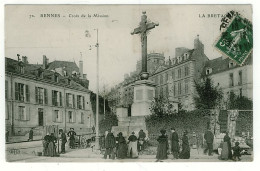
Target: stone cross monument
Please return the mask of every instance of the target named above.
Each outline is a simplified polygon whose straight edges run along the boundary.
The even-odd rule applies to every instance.
[[[140,76],[141,80],[147,80],[149,76],[149,73],[147,71],[147,33],[152,29],[156,27],[154,26],[159,26],[159,24],[157,23],[149,22],[147,19],[146,13],[144,10],[142,17],[141,16],[141,21],[138,28],[135,28],[133,32],[131,33],[132,35],[136,34],[140,34],[141,36],[142,55],[142,68]]]
[[[138,28],[135,28],[133,32],[130,34],[139,34],[141,35],[142,55],[142,68],[141,72],[140,77],[141,80],[135,82],[134,91],[134,103],[132,104],[131,111],[131,116],[143,116],[150,115],[151,113],[149,108],[152,101],[155,95],[155,85],[152,81],[148,80],[149,76],[149,74],[147,71],[147,35],[149,31],[150,30],[154,28],[160,24],[156,23],[150,22],[147,19],[146,12],[143,12],[143,14],[141,18],[141,21]]]

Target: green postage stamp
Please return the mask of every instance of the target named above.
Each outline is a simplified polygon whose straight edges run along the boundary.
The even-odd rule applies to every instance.
[[[231,11],[224,16],[221,21],[222,23],[220,26],[220,30],[222,31],[220,36],[217,40],[214,46],[224,55],[234,60],[237,64],[242,65],[247,58],[250,54],[253,49],[253,34],[252,23],[248,20],[244,18],[238,13],[234,11]]]

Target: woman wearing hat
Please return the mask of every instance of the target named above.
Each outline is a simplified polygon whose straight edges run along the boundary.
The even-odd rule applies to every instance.
[[[168,142],[168,138],[166,134],[166,130],[162,129],[164,130],[159,131],[161,132],[161,134],[158,138],[157,140],[159,143],[157,150],[157,154],[156,157],[157,161],[164,160],[162,159],[167,159],[168,157],[167,158]]]
[[[137,137],[135,135],[135,131],[134,133],[133,131],[131,136],[129,136],[128,141],[129,139],[128,153],[129,157],[133,158],[137,158],[138,157],[137,144]]]
[[[185,130],[182,138],[182,150],[179,156],[179,158],[184,159],[189,159],[190,157],[190,148],[187,134],[189,133],[186,131]]]

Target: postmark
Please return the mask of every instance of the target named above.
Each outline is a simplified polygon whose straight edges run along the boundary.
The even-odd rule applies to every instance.
[[[221,34],[217,39],[214,45],[214,47],[218,49],[223,55],[228,57],[235,61],[237,64],[242,65],[253,50],[253,33],[252,24],[248,19],[244,18],[238,13],[234,11],[231,11],[225,15],[226,16],[221,19],[222,24],[221,22],[220,28]]]

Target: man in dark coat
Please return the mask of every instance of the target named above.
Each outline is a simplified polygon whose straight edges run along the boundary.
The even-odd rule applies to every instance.
[[[75,137],[76,133],[74,132],[74,128],[70,128],[70,130],[67,134],[67,136],[71,137],[69,138],[70,142],[69,144],[71,149],[72,147],[72,150],[75,146]]]
[[[115,159],[114,148],[116,147],[116,143],[115,138],[113,134],[113,132],[112,134],[110,130],[109,129],[108,133],[105,138],[105,147],[106,149],[105,153],[104,158],[107,159],[107,156],[108,154],[110,158]]]
[[[28,141],[32,141],[33,139],[33,128],[31,128],[29,132],[29,137]]]
[[[185,130],[182,138],[182,150],[179,156],[179,158],[184,159],[189,159],[190,157],[190,149],[188,137],[187,134],[189,133],[186,131]]]
[[[60,130],[61,136],[61,142],[62,140],[61,145],[61,153],[65,153],[65,145],[67,141],[67,139],[66,135],[63,131],[62,129]]]
[[[204,136],[205,142],[206,140],[207,146],[205,150],[204,149],[204,154],[206,154],[208,150],[208,155],[211,156],[213,151],[213,144],[214,136],[209,127],[208,129],[205,133]]]
[[[146,136],[145,132],[141,129],[138,134],[138,151],[140,151],[144,150],[144,145]]]
[[[171,128],[172,135],[171,136],[171,150],[173,154],[173,158],[176,159],[180,158],[179,157],[179,140],[178,135],[175,131],[175,128]]]
[[[228,159],[232,159],[232,153],[231,149],[232,151],[231,146],[231,139],[228,134],[228,132],[226,132],[226,135],[224,137],[224,142],[228,143],[227,144],[228,150],[227,148],[228,152]]]

